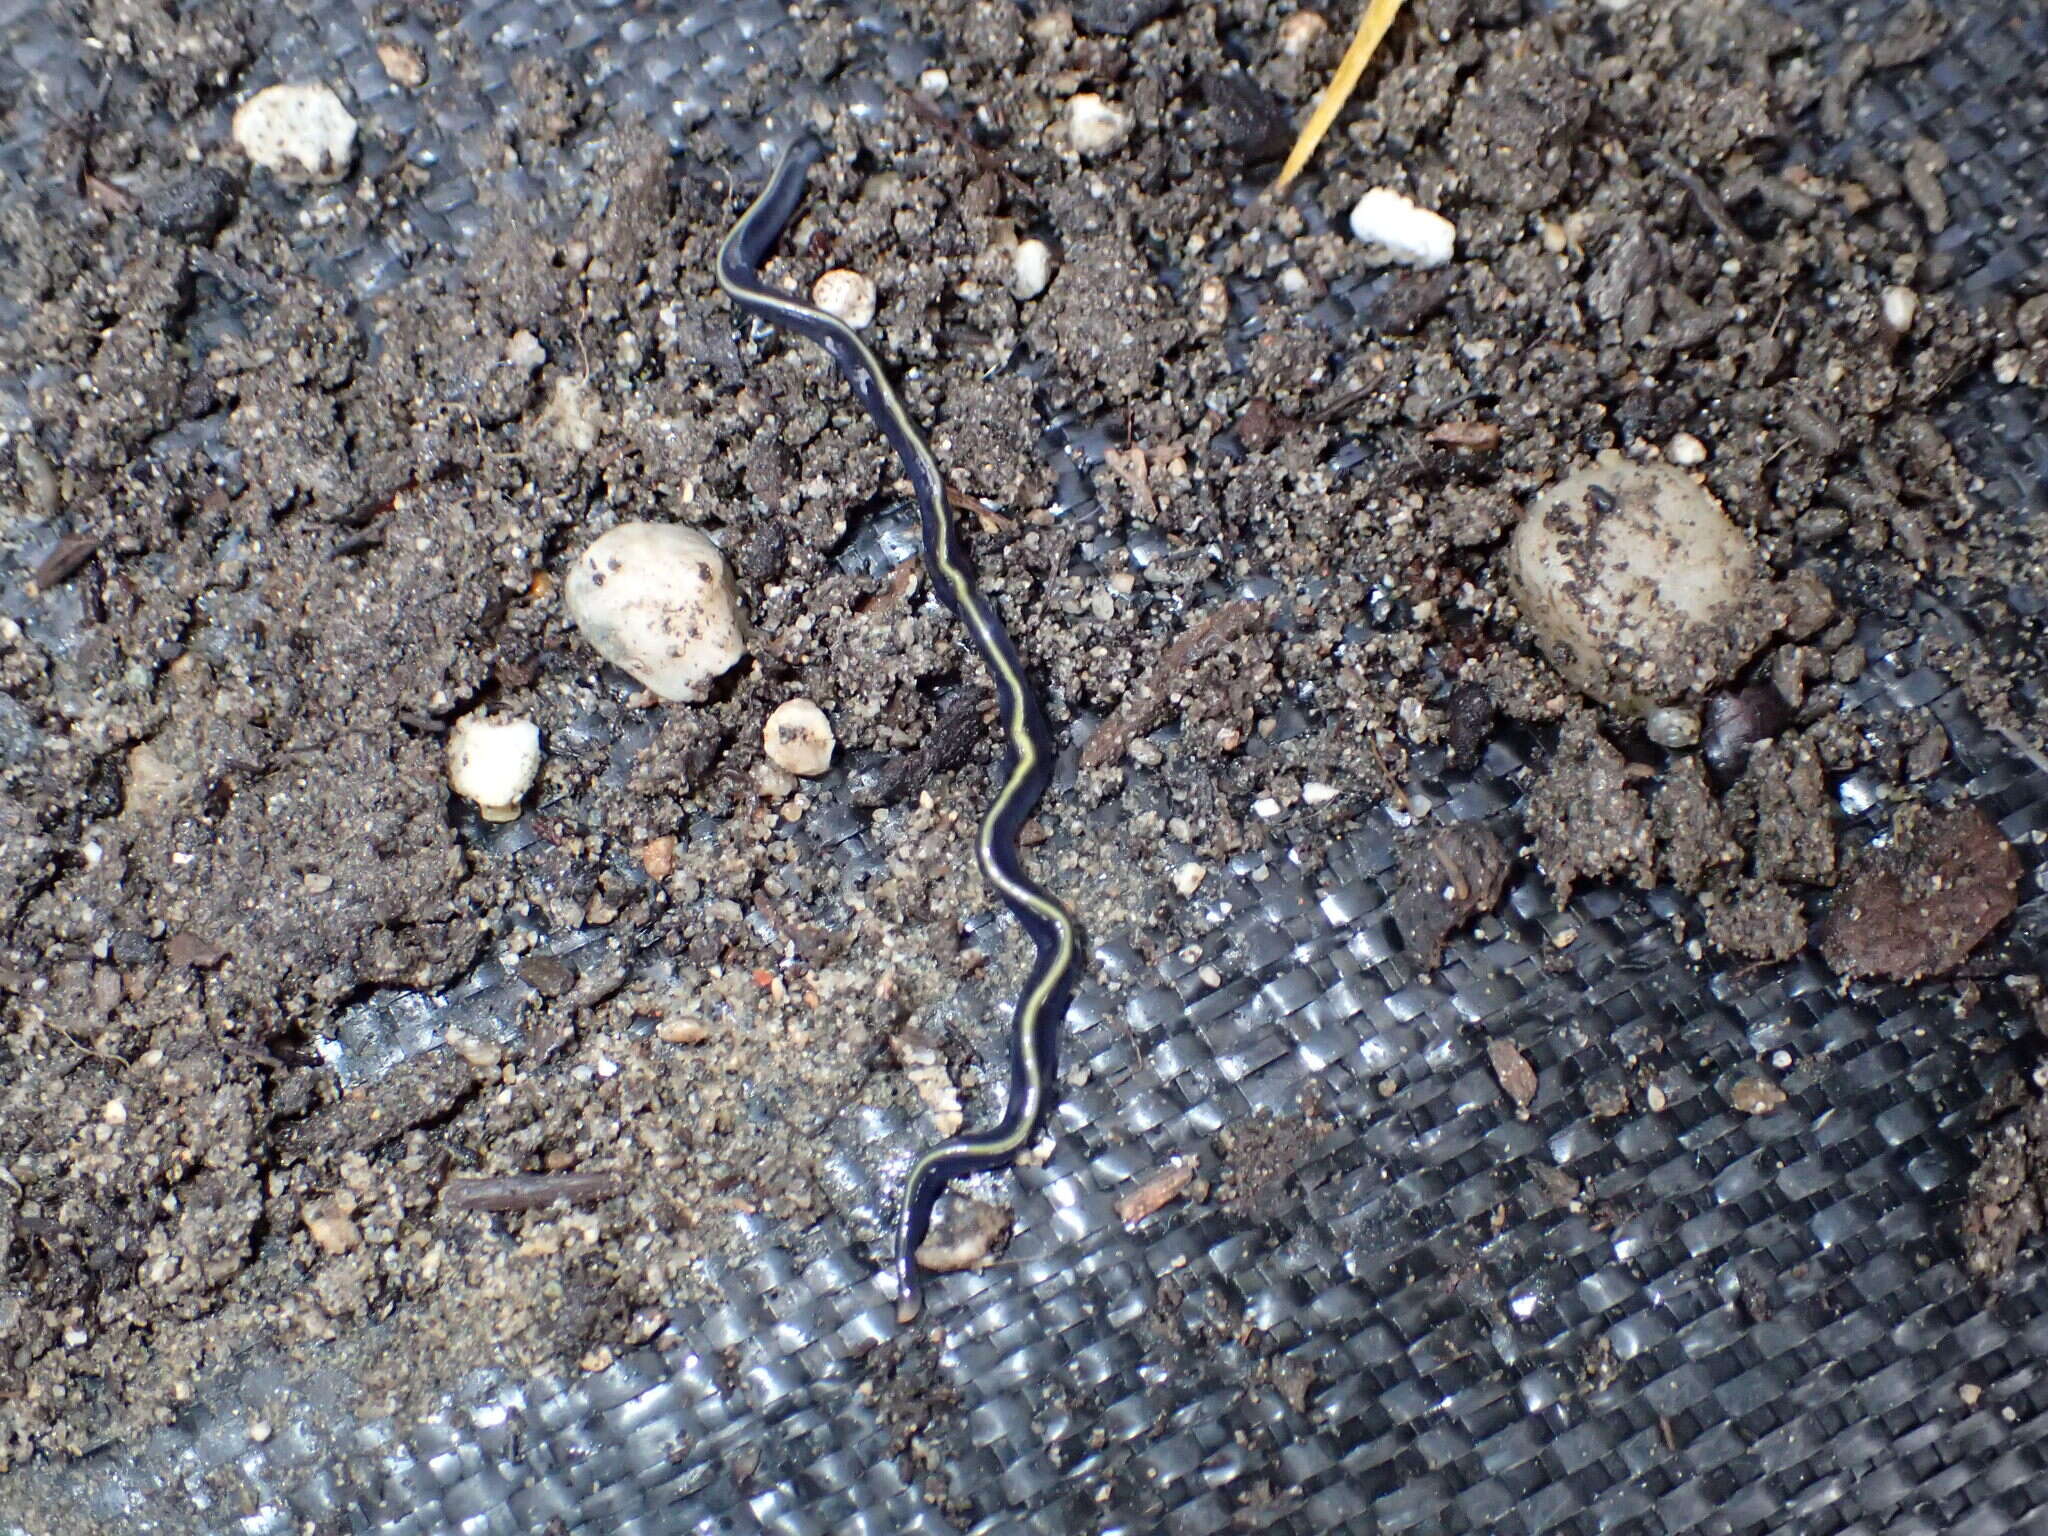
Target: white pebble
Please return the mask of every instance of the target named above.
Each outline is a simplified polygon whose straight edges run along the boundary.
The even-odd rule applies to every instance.
[[[572,564],[564,593],[569,613],[586,640],[602,656],[666,701],[702,702],[714,681],[745,656],[734,579],[721,551],[701,530],[675,525],[626,522],[602,535]]]
[[[498,823],[518,818],[520,804],[538,776],[542,760],[539,727],[523,719],[491,719],[481,712],[458,719],[449,733],[447,748],[447,768],[450,785],[458,795],[475,803],[484,819]]]
[[[1456,229],[1451,221],[1434,212],[1420,207],[1402,194],[1387,188],[1373,188],[1362,197],[1351,214],[1352,232],[1369,247],[1369,254],[1378,261],[1425,269],[1446,265],[1454,254]]]
[[[1009,285],[1010,293],[1020,301],[1028,301],[1042,294],[1049,287],[1053,265],[1052,249],[1044,242],[1034,238],[1019,241],[1012,255],[1012,269]]]
[[[1645,719],[1646,734],[1657,745],[1674,750],[1687,748],[1699,742],[1702,719],[1696,710],[1667,706],[1650,710]]]
[[[546,349],[529,330],[521,329],[509,339],[506,350],[506,363],[521,372],[530,374],[543,365],[547,356]]]
[[[1069,99],[1068,122],[1069,140],[1075,151],[1083,155],[1103,154],[1119,146],[1128,135],[1132,125],[1132,116],[1093,93],[1080,93]]]
[[[1901,285],[1891,285],[1884,289],[1881,296],[1881,310],[1884,323],[1894,333],[1903,335],[1911,329],[1919,306],[1918,296],[1912,289]]]
[[[1206,867],[1198,862],[1189,861],[1178,866],[1171,877],[1174,888],[1182,898],[1191,897],[1201,885],[1207,874]]]
[[[856,271],[841,268],[827,271],[815,281],[811,295],[813,303],[855,329],[864,329],[873,322],[877,309],[877,290],[871,279]]]
[[[1282,813],[1282,807],[1277,799],[1267,795],[1254,801],[1252,807],[1255,814],[1266,820],[1277,819]]]
[[[274,173],[324,184],[339,181],[347,174],[354,156],[357,124],[336,93],[326,84],[277,84],[255,93],[238,108],[232,121],[232,138],[250,160]]]
[[[925,95],[936,98],[944,95],[950,86],[950,77],[945,69],[937,67],[930,67],[921,72],[918,82],[919,88]]]
[[[1665,455],[1670,463],[1683,467],[1696,466],[1704,462],[1708,456],[1707,448],[1700,438],[1690,433],[1681,432],[1674,435],[1666,446]]]
[[[1277,34],[1278,47],[1283,55],[1297,58],[1303,55],[1328,32],[1328,23],[1320,13],[1312,10],[1303,10],[1292,13],[1281,22]]]
[[[1338,790],[1332,785],[1319,781],[1310,781],[1304,784],[1302,794],[1304,803],[1310,806],[1318,806],[1329,803],[1338,797]]]
[[[764,748],[769,759],[778,767],[798,777],[815,777],[826,772],[830,765],[836,744],[829,721],[817,704],[809,699],[800,697],[783,703],[770,714],[764,727]]]

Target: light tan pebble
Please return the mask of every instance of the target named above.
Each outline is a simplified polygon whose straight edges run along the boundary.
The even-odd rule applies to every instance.
[[[1691,433],[1679,432],[1670,439],[1665,450],[1665,455],[1670,463],[1683,467],[1698,466],[1708,458],[1708,448],[1701,439]]]
[[[1287,57],[1300,58],[1328,33],[1328,22],[1318,11],[1301,9],[1283,18],[1276,32],[1276,42],[1281,53]]]
[[[380,63],[393,83],[407,90],[416,89],[425,83],[428,76],[424,59],[417,50],[395,42],[385,41],[377,44],[376,50]]]
[[[663,881],[673,874],[677,866],[676,852],[679,841],[673,836],[662,836],[651,839],[639,848],[638,857],[644,871],[651,880]]]
[[[1916,291],[1902,285],[1889,285],[1882,291],[1880,305],[1884,325],[1895,334],[1902,335],[1911,330],[1919,307],[1919,299]]]
[[[1076,152],[1084,156],[1104,154],[1120,146],[1128,136],[1132,126],[1131,115],[1096,94],[1083,92],[1070,97],[1068,105],[1068,140]]]
[[[577,452],[589,452],[595,445],[605,425],[605,418],[594,391],[573,374],[564,373],[556,377],[547,404],[542,408],[537,425],[559,446]]]
[[[667,1044],[686,1045],[700,1044],[709,1038],[709,1032],[703,1024],[694,1019],[682,1018],[662,1019],[656,1026],[656,1037]]]
[[[108,1125],[118,1127],[127,1124],[128,1116],[124,1101],[115,1097],[102,1106],[100,1118]]]
[[[916,1263],[934,1274],[963,1271],[983,1262],[1007,1236],[1013,1219],[1009,1211],[980,1201],[954,1196],[944,1220],[915,1252]]]
[[[878,296],[875,284],[865,274],[845,268],[836,268],[823,273],[813,285],[811,295],[813,303],[857,330],[871,326],[877,312]]]
[[[459,1029],[450,1028],[445,1032],[444,1043],[468,1064],[481,1070],[493,1070],[500,1064],[501,1052],[497,1044]]]
[[[258,1419],[248,1424],[246,1432],[251,1443],[260,1445],[268,1442],[273,1432],[272,1427],[266,1420]]]
[[[1052,249],[1042,240],[1030,238],[1019,242],[1012,253],[1009,291],[1018,301],[1029,301],[1044,293],[1050,284],[1053,267]]]
[[[1172,881],[1175,890],[1183,898],[1192,897],[1206,878],[1207,868],[1198,862],[1189,861],[1182,864],[1173,872]]]
[[[754,765],[753,780],[756,791],[763,799],[771,801],[782,801],[794,794],[797,782],[794,776],[771,762],[764,761]]]
[[[950,77],[945,69],[936,66],[927,68],[920,73],[918,80],[919,90],[928,96],[935,98],[945,95],[950,86]]]
[[[235,112],[230,132],[236,144],[251,161],[283,178],[327,185],[346,177],[354,158],[358,125],[334,90],[323,83],[289,83],[270,86],[247,98]]]
[[[190,798],[199,787],[199,775],[150,742],[143,742],[127,753],[124,783],[123,815],[145,819],[167,811]]]
[[[830,724],[820,707],[808,698],[797,698],[785,702],[772,712],[764,727],[764,747],[770,761],[788,773],[800,777],[815,777],[829,770],[836,743]]]
[[[315,1200],[304,1206],[302,1220],[310,1236],[322,1251],[334,1255],[349,1253],[361,1245],[361,1232],[352,1219],[354,1203],[349,1197],[342,1195]]]
[[[538,776],[542,761],[540,732],[534,723],[520,719],[492,719],[482,711],[458,719],[449,733],[446,750],[448,779],[455,793],[475,804],[484,820],[503,823],[518,818],[521,803]]]
[[[1741,1079],[1732,1086],[1729,1096],[1731,1104],[1739,1111],[1754,1116],[1769,1114],[1787,1102],[1787,1095],[1775,1082],[1760,1076]]]
[[[700,530],[679,525],[626,523],[607,531],[574,561],[565,584],[565,599],[572,620],[597,653],[665,701],[703,702],[714,682],[745,656],[735,583],[722,551]]]
[[[890,1037],[890,1047],[919,1097],[933,1117],[935,1130],[942,1139],[957,1134],[965,1123],[962,1103],[936,1044],[914,1028]]]

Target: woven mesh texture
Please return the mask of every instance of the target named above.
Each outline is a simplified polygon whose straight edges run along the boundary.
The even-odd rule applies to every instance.
[[[752,1260],[720,1276],[724,1305],[677,1314],[654,1344],[573,1382],[477,1376],[433,1422],[356,1421],[337,1381],[252,1366],[149,1441],[21,1475],[19,1489],[82,1501],[112,1528],[219,1531],[781,1533],[1215,1532],[1956,1533],[2048,1532],[2048,1290],[2038,1265],[1989,1310],[1957,1266],[1947,1211],[1962,1187],[1978,1105],[2025,1056],[2013,1021],[1892,990],[1849,995],[1816,963],[1708,973],[1671,940],[1665,896],[1589,891],[1561,913],[1531,876],[1426,979],[1399,946],[1391,918],[1396,820],[1368,813],[1311,877],[1281,854],[1246,855],[1202,888],[1210,936],[1199,962],[1105,935],[1071,1017],[1054,1155],[1015,1177],[1018,1225],[1001,1267],[934,1287],[935,1371],[954,1403],[922,1436],[931,1469],[909,1482],[897,1432],[863,1389],[866,1352],[899,1336],[874,1261],[909,1127],[867,1119],[827,1159],[837,1207],[867,1220],[795,1234],[758,1222]],[[388,85],[370,43],[368,7],[284,14],[253,84],[314,59],[375,129],[437,172],[413,217],[424,237],[460,251],[480,226],[460,147],[466,127],[518,109],[508,76],[522,55],[570,59],[615,118],[655,122],[678,144],[706,123],[746,149],[747,126],[719,118],[720,80],[755,64],[795,81],[798,31],[775,0],[572,7],[506,0],[465,11],[482,73],[410,95]],[[2048,12],[1975,0],[1930,61],[1873,78],[1857,100],[1854,129],[1872,143],[1928,136],[1950,147],[1955,222],[1940,242],[1978,293],[2017,292],[2048,259]],[[1114,1210],[1137,1179],[1264,1111],[1293,1115],[1309,1090],[1323,1131],[1288,1184],[1258,1213],[1176,1205],[1132,1230]],[[1850,701],[1871,716],[1924,704],[1947,724],[1955,750],[1932,795],[1975,799],[2023,849],[2048,828],[2048,768],[1978,726],[1937,676],[1898,655],[1875,662]],[[24,139],[0,147],[0,196],[33,173],[36,131],[92,102],[96,65],[34,0],[0,0],[0,91],[30,102]],[[338,1030],[345,1076],[401,1071],[450,1025],[499,1034],[505,976],[488,965],[454,995],[358,1009]],[[1965,405],[1959,447],[2018,529],[2048,484],[2048,431],[1990,388]],[[1532,741],[1505,735],[1469,775],[1418,778],[1415,811],[1508,824]],[[1782,0],[1837,58],[1896,8]],[[922,56],[896,16],[868,14],[869,65],[846,91],[913,74]],[[1539,1072],[1540,1096],[1518,1117],[1495,1081],[1485,1047],[1511,1039]],[[1791,1099],[1770,1117],[1735,1113],[1726,1090],[1764,1056]],[[867,858],[855,816],[824,810],[801,828],[824,859]],[[329,275],[363,295],[392,280],[398,247],[372,240]],[[2048,906],[2031,877],[2009,943],[2022,966],[2048,948]],[[1086,460],[1101,446],[1082,425],[1049,423],[1048,450]],[[1587,1102],[1627,1076],[1628,1109],[1595,1122]],[[1871,813],[1879,786],[1853,778],[1840,791],[1851,819]],[[488,849],[518,859],[516,828]]]

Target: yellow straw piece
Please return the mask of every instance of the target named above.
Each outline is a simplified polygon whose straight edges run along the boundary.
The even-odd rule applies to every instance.
[[[1305,166],[1343,108],[1400,9],[1403,0],[1371,0],[1329,86],[1324,91],[1300,133],[1272,189],[1275,195],[1284,192]]]

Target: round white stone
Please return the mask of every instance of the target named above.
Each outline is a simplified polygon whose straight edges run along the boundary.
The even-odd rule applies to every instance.
[[[878,298],[875,284],[864,274],[848,269],[832,269],[822,274],[813,285],[811,297],[816,306],[834,315],[855,329],[865,329],[875,319]]]
[[[1277,32],[1277,41],[1281,54],[1298,59],[1328,32],[1328,23],[1321,14],[1313,10],[1303,10],[1292,13],[1281,22]]]
[[[1705,461],[1708,456],[1707,448],[1700,438],[1690,433],[1681,432],[1674,435],[1666,445],[1665,456],[1670,463],[1683,467],[1697,466]]]
[[[1896,334],[1903,335],[1911,329],[1919,306],[1919,300],[1915,291],[1902,285],[1886,286],[1881,295],[1881,311],[1885,325]]]
[[[1028,301],[1042,294],[1049,287],[1053,265],[1052,249],[1042,240],[1031,238],[1019,242],[1012,255],[1012,269],[1009,285],[1011,294],[1020,301]]]
[[[1093,93],[1079,93],[1069,99],[1068,124],[1069,141],[1076,152],[1083,155],[1105,154],[1122,143],[1132,127],[1132,116]]]
[[[771,762],[788,773],[801,777],[815,777],[826,772],[830,766],[836,743],[829,721],[815,702],[801,697],[787,701],[771,713],[764,727],[764,749]]]
[[[674,525],[627,523],[606,532],[574,561],[564,587],[569,614],[586,639],[599,654],[666,701],[702,702],[714,681],[746,655],[733,576],[719,548],[700,530]]]
[[[1547,489],[1532,502],[1509,543],[1509,571],[1518,603],[1547,657],[1565,678],[1591,696],[1626,708],[1645,709],[1716,683],[1740,660],[1740,621],[1755,604],[1759,565],[1752,547],[1712,495],[1686,472],[1666,463],[1633,464],[1608,454]]]
[[[543,760],[538,726],[524,719],[491,719],[481,712],[456,720],[447,742],[447,768],[450,785],[458,795],[475,803],[484,819],[501,822],[516,819],[521,802],[536,780]]]
[[[1450,220],[1422,207],[1390,188],[1375,188],[1367,192],[1352,210],[1351,223],[1354,234],[1368,246],[1370,257],[1381,262],[1426,269],[1446,265],[1454,256],[1456,229]]]
[[[324,83],[272,85],[254,94],[236,110],[231,129],[235,142],[253,162],[277,174],[323,184],[339,181],[347,174],[354,156],[357,124],[336,93]]]

